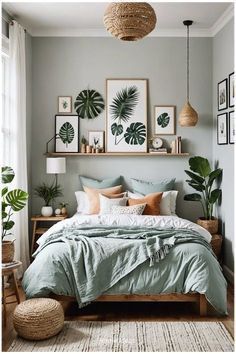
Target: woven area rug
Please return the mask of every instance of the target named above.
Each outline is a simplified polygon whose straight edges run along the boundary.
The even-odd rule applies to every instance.
[[[232,338],[224,326],[219,322],[114,322],[80,321],[67,321],[61,333],[50,339],[42,341],[28,341],[18,337],[12,344],[8,351],[20,352],[21,351],[30,352],[34,351],[45,352],[87,352],[91,351],[114,352],[199,352],[229,352],[234,351]]]

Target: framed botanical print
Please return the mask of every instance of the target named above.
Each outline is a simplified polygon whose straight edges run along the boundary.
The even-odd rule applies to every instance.
[[[234,107],[235,90],[234,76],[234,72],[229,75],[229,107]]]
[[[224,113],[217,116],[217,141],[218,145],[223,145],[228,144],[228,134],[227,117],[227,113]]]
[[[161,135],[174,135],[175,133],[175,106],[170,105],[172,106],[155,106],[154,109],[154,134]]]
[[[104,131],[89,131],[88,134],[89,145],[96,149],[96,148],[103,149],[104,149]]]
[[[147,152],[147,79],[107,79],[106,82],[106,152]]]
[[[236,139],[235,124],[235,118],[234,111],[230,111],[232,112],[229,112],[229,142],[230,144],[234,144]]]
[[[72,96],[58,96],[58,113],[71,113],[72,111]]]
[[[227,78],[218,83],[218,94],[217,92],[218,100],[218,110],[220,111],[226,109],[228,106],[228,99],[227,82]]]
[[[55,118],[55,133],[56,137],[55,144],[55,152],[79,152],[79,122],[78,115],[56,115]]]

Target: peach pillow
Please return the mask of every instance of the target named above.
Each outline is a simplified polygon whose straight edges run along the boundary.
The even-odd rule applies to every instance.
[[[160,203],[162,198],[162,194],[164,193],[159,192],[161,193],[153,193],[149,194],[142,198],[136,199],[128,199],[128,205],[131,206],[138,204],[142,204],[146,203],[146,206],[144,210],[143,215],[160,215]]]
[[[128,193],[124,192],[122,193],[117,194],[105,193],[101,193],[102,195],[110,199],[113,199],[126,197],[126,194]]]
[[[100,204],[99,197],[99,193],[104,194],[120,194],[122,191],[122,185],[121,185],[113,187],[102,189],[88,188],[90,187],[83,186],[84,190],[86,193],[88,197],[89,203],[89,214],[98,214],[100,210]]]

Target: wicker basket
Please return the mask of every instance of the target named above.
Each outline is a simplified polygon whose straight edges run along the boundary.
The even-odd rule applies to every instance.
[[[194,126],[197,124],[198,120],[198,115],[197,113],[190,104],[191,103],[187,102],[182,109],[179,115],[179,122],[180,126],[186,126],[184,127]]]
[[[2,263],[9,263],[13,261],[14,257],[14,249],[15,251],[14,245],[14,241],[3,241],[2,244]]]
[[[134,41],[142,38],[151,32],[155,28],[156,22],[156,14],[151,5],[145,2],[111,2],[108,6],[105,12],[104,17],[104,24],[106,28],[113,36],[125,41]]]
[[[57,334],[62,330],[64,322],[64,314],[63,309],[61,305],[58,301],[52,299],[44,298],[37,298],[33,299],[27,300],[17,306],[13,314],[13,324],[16,331],[18,335],[26,339],[35,340],[41,340],[49,338]]]
[[[218,231],[218,219],[214,218],[210,220],[206,220],[206,219],[199,218],[197,221],[197,224],[201,226],[211,233],[212,234],[216,234]]]

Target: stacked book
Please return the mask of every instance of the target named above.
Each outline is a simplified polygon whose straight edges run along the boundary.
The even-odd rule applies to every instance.
[[[181,149],[181,136],[177,136],[175,140],[173,142],[172,140],[171,147],[171,153],[176,154],[180,154],[182,152]]]
[[[156,154],[160,153],[158,154],[163,154],[167,153],[167,149],[165,148],[149,148],[149,153],[155,153],[153,154],[158,153]]]
[[[6,263],[2,263],[2,268],[5,269],[10,268],[20,262],[16,261],[11,261],[13,262]]]

